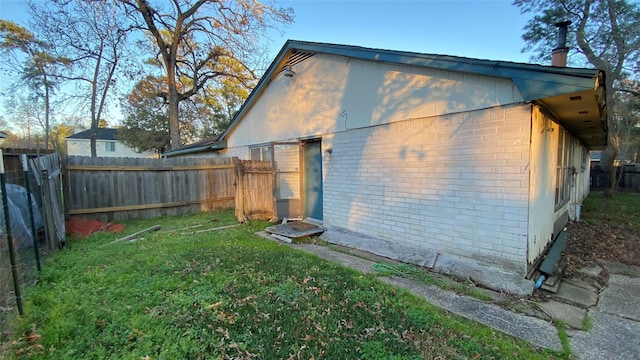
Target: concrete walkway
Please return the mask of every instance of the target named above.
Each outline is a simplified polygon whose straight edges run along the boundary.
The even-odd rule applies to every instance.
[[[540,347],[556,350],[563,350],[556,328],[551,319],[561,319],[568,325],[577,329],[567,331],[572,353],[580,360],[603,359],[640,360],[640,269],[608,264],[607,268],[611,275],[608,286],[600,293],[588,281],[562,282],[555,295],[548,295],[549,300],[538,304],[544,313],[548,315],[548,319],[525,315],[492,303],[482,302],[470,297],[461,296],[451,291],[442,290],[435,286],[426,286],[403,278],[392,276],[379,278],[383,281],[397,287],[405,289],[416,295],[424,298],[435,305],[469,319],[473,320],[529,342]],[[360,257],[331,250],[329,247],[310,244],[292,244],[290,246],[365,273],[371,273],[374,262]],[[577,330],[583,328],[586,323],[589,331]]]

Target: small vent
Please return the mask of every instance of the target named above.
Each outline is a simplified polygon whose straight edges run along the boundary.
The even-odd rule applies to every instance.
[[[291,54],[287,61],[282,65],[278,71],[278,72],[282,72],[284,69],[286,65],[294,66],[295,65],[302,62],[307,59],[315,55],[315,53],[305,52],[294,50]]]

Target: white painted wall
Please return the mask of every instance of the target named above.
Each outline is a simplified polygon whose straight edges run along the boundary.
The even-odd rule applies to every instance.
[[[475,110],[519,102],[523,100],[510,80],[416,67],[356,60],[332,55],[318,54],[294,66],[295,76],[288,79],[281,74],[277,75],[228,137],[229,148],[263,143],[296,139],[412,119],[424,118],[451,113]]]
[[[533,107],[531,131],[530,175],[528,237],[528,251],[527,260],[530,265],[540,256],[552,239],[554,221],[555,191],[555,178],[557,159],[558,135],[559,126],[542,113],[538,107]]]
[[[571,136],[571,145],[573,149],[573,165],[577,172],[572,180],[570,195],[570,200],[560,208],[554,211],[555,205],[555,193],[558,141],[561,127],[549,117],[542,113],[538,107],[534,107],[532,114],[530,163],[531,167],[531,185],[529,194],[528,251],[527,259],[529,264],[533,264],[544,252],[553,239],[553,233],[554,223],[568,210],[570,219],[575,219],[575,204],[581,204],[589,192],[589,158],[587,150],[575,137]]]
[[[529,175],[529,131],[530,107],[526,104],[413,120],[337,133],[323,138],[323,149],[332,148],[332,153],[323,152],[324,187],[324,225],[336,226],[369,235],[413,246],[488,262],[524,275],[526,266],[526,258]]]
[[[277,76],[227,138],[229,148],[223,154],[248,158],[248,145],[293,140],[322,135],[324,190],[324,225],[337,226],[368,235],[453,255],[470,257],[479,261],[486,261],[522,275],[526,273],[529,187],[529,148],[531,110],[509,80],[443,71],[346,59],[338,56],[317,55],[295,66],[296,77]]]
[[[159,158],[157,152],[153,151],[147,151],[142,153],[138,153],[126,145],[118,141],[115,141],[115,152],[107,151],[105,149],[105,142],[114,142],[114,141],[96,140],[96,151],[98,157],[131,157],[154,158]],[[90,139],[66,139],[68,155],[85,156],[90,156],[91,154]]]

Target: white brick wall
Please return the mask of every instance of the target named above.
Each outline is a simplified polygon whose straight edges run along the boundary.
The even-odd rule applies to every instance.
[[[529,170],[530,107],[525,104],[414,120],[336,133],[331,138],[323,138],[323,148],[333,147],[333,153],[323,156],[324,181],[324,223],[328,226],[337,226],[368,235],[450,254],[488,261],[523,273],[526,265]]]

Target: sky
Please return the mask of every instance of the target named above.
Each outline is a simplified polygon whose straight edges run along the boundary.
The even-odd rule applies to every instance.
[[[271,60],[275,57],[287,39],[342,44],[384,49],[517,62],[528,62],[530,56],[520,52],[524,45],[521,36],[528,17],[520,14],[519,9],[512,5],[512,0],[420,0],[404,1],[382,0],[308,0],[286,1],[280,0],[279,5],[294,8],[295,22],[282,28],[282,34],[275,32],[265,41],[270,50]],[[0,18],[26,25],[28,21],[27,9],[22,0],[0,0]],[[0,78],[0,83],[4,85],[8,79]],[[1,109],[4,101],[0,100]]]

